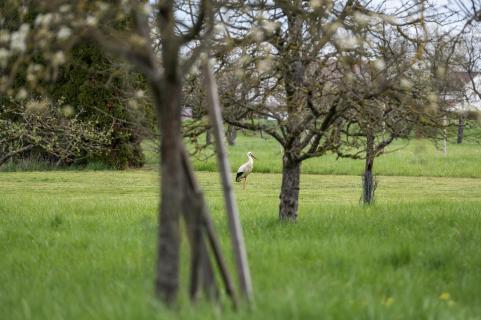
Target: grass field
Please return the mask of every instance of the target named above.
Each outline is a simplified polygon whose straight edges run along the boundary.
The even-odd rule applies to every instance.
[[[252,311],[244,310],[234,314],[228,307],[210,309],[206,304],[190,307],[183,291],[179,310],[167,311],[151,297],[156,236],[157,178],[155,170],[131,170],[122,172],[102,171],[21,172],[0,173],[0,319],[340,319],[481,319],[481,231],[481,179],[444,177],[409,177],[381,176],[376,205],[368,208],[359,206],[360,182],[358,176],[303,175],[298,224],[281,226],[277,221],[278,193],[281,175],[254,173],[246,192],[237,184],[235,188],[245,232],[254,284],[256,305]],[[197,174],[203,187],[224,247],[228,249],[228,238],[218,177],[215,173],[201,172]],[[187,280],[188,257],[184,249],[182,281]],[[264,159],[263,148],[253,149]]]
[[[375,160],[374,169],[376,174],[394,176],[426,176],[481,177],[481,145],[472,140],[460,145],[455,144],[452,140],[448,145],[448,153],[445,158],[439,144],[438,149],[432,142],[425,140],[400,140],[389,146],[386,153]],[[246,151],[252,151],[258,159],[255,164],[255,172],[270,173],[278,173],[282,172],[281,163],[283,153],[278,143],[272,138],[261,138],[257,136],[245,136],[239,133],[237,145],[228,148],[229,155],[234,170],[247,160]],[[319,158],[310,159],[302,163],[302,172],[310,174],[345,175],[361,175],[365,163],[361,160],[338,159],[333,155],[328,154]],[[201,171],[216,171],[215,157],[207,151],[203,151],[194,162],[195,169]],[[150,166],[157,164],[157,157],[152,151],[153,147],[149,143],[146,149],[150,151],[146,153],[147,162]]]

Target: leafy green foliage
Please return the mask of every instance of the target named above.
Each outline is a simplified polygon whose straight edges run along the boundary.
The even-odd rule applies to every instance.
[[[0,3],[0,70],[2,74],[0,78],[0,104],[10,109],[18,102],[31,99],[42,99],[46,97],[53,101],[58,101],[71,106],[79,121],[94,122],[97,130],[109,134],[110,142],[104,145],[103,152],[93,153],[84,150],[83,155],[88,155],[61,164],[68,165],[75,163],[103,162],[110,167],[121,169],[128,167],[141,167],[145,161],[140,146],[140,139],[151,130],[154,116],[143,94],[144,80],[139,74],[132,72],[130,67],[107,55],[95,46],[74,36],[73,26],[61,20],[72,7],[67,4],[60,9],[63,14],[49,12],[48,4],[34,1],[21,2],[13,0]],[[32,156],[27,153],[18,153],[15,158],[16,162],[22,160],[24,156]],[[118,30],[127,28],[127,20],[122,23],[115,25]]]
[[[131,72],[128,67],[117,62],[106,56],[96,47],[87,43],[82,43],[73,48],[70,62],[61,68],[58,81],[51,89],[52,96],[62,100],[78,109],[86,110],[82,118],[95,120],[100,128],[105,131],[112,129],[111,141],[104,154],[87,160],[92,161],[102,161],[116,168],[122,169],[128,167],[140,167],[145,163],[140,145],[141,137],[146,128],[153,123],[153,115],[146,105],[141,103],[135,95],[135,87],[139,90],[143,86],[142,79],[139,75]]]

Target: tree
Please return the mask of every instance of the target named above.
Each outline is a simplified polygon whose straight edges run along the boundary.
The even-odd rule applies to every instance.
[[[38,1],[44,14],[39,32],[30,32],[30,25],[26,22],[19,28],[20,36],[15,31],[7,36],[15,38],[9,48],[7,66],[9,73],[0,85],[0,92],[13,91],[11,84],[16,72],[15,65],[21,63],[31,64],[32,60],[27,48],[27,38],[36,42],[28,42],[28,47],[40,51],[43,56],[52,55],[52,49],[59,50],[58,34],[64,27],[73,30],[75,42],[92,41],[104,49],[132,64],[145,78],[150,90],[156,113],[158,129],[161,137],[161,157],[160,170],[161,190],[159,212],[159,232],[156,268],[155,291],[161,300],[170,305],[176,302],[179,286],[180,230],[180,217],[185,218],[191,250],[191,273],[190,296],[195,301],[200,289],[215,299],[216,288],[211,259],[207,245],[211,246],[214,258],[219,267],[227,292],[236,304],[236,295],[214,231],[202,193],[196,182],[182,138],[182,94],[184,78],[205,48],[205,39],[209,37],[212,27],[213,3],[208,0],[197,2],[161,1],[153,5],[140,1],[78,1],[74,7],[69,1]],[[199,44],[187,58],[182,54],[186,46],[194,43]],[[22,11],[21,1],[10,0],[11,11]],[[176,18],[180,12],[192,19],[190,24]],[[240,275],[241,288],[247,288],[248,277]],[[116,25],[127,22],[131,24],[129,28],[119,30]],[[10,52],[19,48],[17,57],[10,56]],[[249,298],[250,292],[243,290],[243,296]],[[56,70],[54,65],[49,64],[49,70]],[[44,47],[36,47],[37,44],[50,44]],[[159,38],[152,40],[157,32]],[[234,250],[239,243],[233,243]],[[0,23],[5,20],[0,15]],[[64,50],[69,47],[59,46]]]
[[[338,149],[342,120],[352,106],[347,101],[351,95],[345,85],[352,77],[352,72],[342,72],[350,66],[350,53],[357,52],[363,57],[363,49],[369,45],[359,26],[367,26],[373,30],[386,24],[392,25],[398,36],[407,36],[402,29],[422,24],[422,8],[411,8],[412,19],[401,20],[381,13],[382,7],[372,8],[357,1],[311,1],[309,5],[302,1],[275,1],[271,4],[257,4],[245,10],[231,6],[231,11],[224,14],[228,19],[220,17],[224,27],[222,40],[235,48],[221,57],[219,73],[235,76],[248,88],[245,94],[240,90],[241,86],[221,92],[226,108],[224,115],[226,123],[254,131],[262,131],[270,135],[282,146],[284,153],[282,160],[283,168],[279,210],[280,221],[295,221],[297,217],[300,182],[301,163],[306,159],[321,156],[330,151]],[[397,83],[393,80],[377,84],[374,94],[378,96]],[[410,41],[417,43],[422,42],[415,35]]]

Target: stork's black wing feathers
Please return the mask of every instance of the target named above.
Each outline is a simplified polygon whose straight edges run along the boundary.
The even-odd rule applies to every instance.
[[[238,171],[240,172],[237,172],[236,178],[236,182],[240,182],[241,178],[241,176],[242,176],[244,172]]]

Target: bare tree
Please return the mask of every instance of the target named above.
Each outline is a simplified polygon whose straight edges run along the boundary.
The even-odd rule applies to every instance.
[[[11,90],[19,63],[32,63],[27,49],[43,50],[48,58],[52,47],[58,50],[57,65],[65,59],[64,50],[69,48],[64,42],[65,34],[72,36],[68,41],[70,45],[76,41],[92,41],[106,50],[126,60],[145,76],[149,85],[156,112],[161,141],[160,147],[161,155],[160,171],[161,189],[159,215],[159,229],[155,286],[155,292],[164,302],[170,305],[176,301],[179,287],[180,231],[180,219],[184,216],[192,251],[190,296],[194,300],[202,287],[209,296],[216,297],[216,290],[212,264],[206,244],[210,244],[216,262],[219,266],[227,292],[237,305],[237,298],[210,219],[203,195],[195,179],[182,138],[182,115],[184,79],[205,49],[205,38],[209,38],[213,25],[214,4],[211,0],[191,1],[160,1],[153,3],[141,1],[79,1],[74,5],[69,1],[38,1],[40,14],[34,23],[38,28],[35,32],[27,21],[19,29],[8,35],[12,52],[19,53],[15,57],[8,52],[7,63],[1,62],[9,71],[0,84],[1,92]],[[11,0],[10,10],[18,13],[26,10],[21,1]],[[130,26],[121,32],[114,27],[120,23]],[[27,38],[42,40],[38,42],[27,42]],[[189,46],[193,49],[186,55],[185,51]]]
[[[352,53],[356,52],[361,57],[366,57],[366,52],[375,40],[370,41],[366,36],[370,32],[387,25],[399,36],[419,45],[422,51],[423,19],[423,7],[405,6],[392,16],[383,13],[383,6],[373,7],[358,1],[312,1],[308,4],[302,1],[275,1],[271,3],[260,3],[243,10],[233,6],[224,14],[219,14],[224,28],[222,40],[230,44],[233,49],[219,57],[218,77],[222,79],[237,77],[237,87],[226,81],[221,81],[221,96],[225,107],[224,116],[227,123],[249,130],[265,132],[274,138],[283,148],[282,164],[283,168],[279,210],[279,218],[283,221],[295,221],[298,215],[301,163],[307,159],[320,156],[339,147],[341,130],[344,116],[353,105],[348,101],[352,96],[346,85],[353,76],[350,66],[361,63],[352,61]],[[372,95],[379,96],[398,83],[389,79],[374,86]],[[421,36],[409,35],[409,28],[416,29]],[[247,87],[247,93],[241,90],[243,86]],[[357,99],[370,99],[366,96]],[[224,88],[222,83],[229,83]]]

